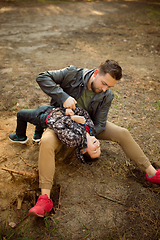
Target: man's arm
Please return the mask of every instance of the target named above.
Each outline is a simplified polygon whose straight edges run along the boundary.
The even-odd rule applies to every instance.
[[[71,109],[75,109],[76,108],[76,104],[77,102],[73,97],[69,96],[63,103],[63,107],[66,108]]]
[[[36,80],[42,90],[53,99],[53,102],[58,102],[60,106],[62,106],[68,108],[75,108],[76,100],[70,96],[65,92],[61,86],[61,85],[65,80],[66,76],[68,76],[72,78],[74,74],[76,68],[72,67],[65,68],[60,70],[51,71],[47,71],[44,73],[39,74],[39,75]]]

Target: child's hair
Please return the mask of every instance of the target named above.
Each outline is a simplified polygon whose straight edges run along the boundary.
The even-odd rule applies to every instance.
[[[97,158],[91,158],[91,157],[88,153],[87,151],[85,154],[83,154],[84,159],[86,163],[91,164],[91,163],[96,161],[99,159]]]

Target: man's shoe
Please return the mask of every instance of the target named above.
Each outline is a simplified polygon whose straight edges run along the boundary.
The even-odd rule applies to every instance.
[[[29,215],[38,216],[40,217],[44,217],[46,214],[47,216],[52,209],[53,205],[53,204],[52,200],[48,198],[49,197],[45,194],[46,195],[40,195],[36,204],[36,205],[29,210]]]
[[[33,141],[38,143],[38,141],[39,143],[42,135],[40,134],[34,134],[32,141],[33,139]]]
[[[24,144],[29,140],[27,137],[21,138],[16,135],[16,133],[12,134],[9,134],[9,138],[12,142]]]
[[[160,169],[157,169],[157,171],[155,175],[154,176],[150,177],[146,174],[145,173],[146,177],[146,181],[151,181],[149,182],[160,184]]]

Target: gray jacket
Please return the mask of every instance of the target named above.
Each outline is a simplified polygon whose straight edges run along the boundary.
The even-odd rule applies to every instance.
[[[74,66],[71,66],[66,68],[58,70],[52,71],[47,71],[44,73],[39,74],[36,80],[39,85],[44,92],[51,97],[51,103],[49,104],[56,106],[56,107],[63,106],[63,102],[70,96],[71,96],[77,100],[81,95],[86,88],[89,77],[94,73],[94,69],[91,70],[82,68],[78,68]],[[94,123],[96,131],[96,136],[99,134],[105,129],[108,112],[110,108],[114,95],[110,89],[106,91],[95,95],[88,105],[88,112],[91,118]]]

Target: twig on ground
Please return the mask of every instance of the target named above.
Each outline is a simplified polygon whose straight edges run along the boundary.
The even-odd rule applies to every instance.
[[[75,233],[73,233],[69,230],[67,228],[63,228],[73,235],[75,235]]]
[[[51,219],[57,226],[57,224],[53,217],[51,216],[48,217]]]
[[[83,238],[84,240],[90,236],[90,232],[88,235]]]
[[[23,199],[22,197],[17,197],[17,209],[20,210],[22,205]]]
[[[61,187],[57,185],[58,189],[57,188],[55,191],[55,195],[57,199],[57,204],[54,205],[57,205],[53,207],[54,213],[56,213],[56,211],[60,209],[60,205],[61,205],[60,201],[61,195]],[[56,191],[58,190],[58,192]],[[58,194],[58,197],[57,195]]]
[[[96,192],[98,196],[102,197],[109,200],[117,203],[122,205],[126,205],[120,201],[117,200],[107,196],[100,194]]]
[[[28,166],[32,168],[36,171],[38,170],[36,170],[37,166],[35,166],[28,164],[20,155],[20,157],[24,163]]]
[[[80,172],[81,168],[81,167],[74,172],[67,174],[71,177],[78,172]]]
[[[21,171],[18,171],[13,169],[9,169],[5,167],[2,167],[2,170],[8,171],[11,175],[13,177],[14,177],[13,173],[21,175],[26,177],[33,178],[38,178],[38,174],[37,173],[33,173]]]

